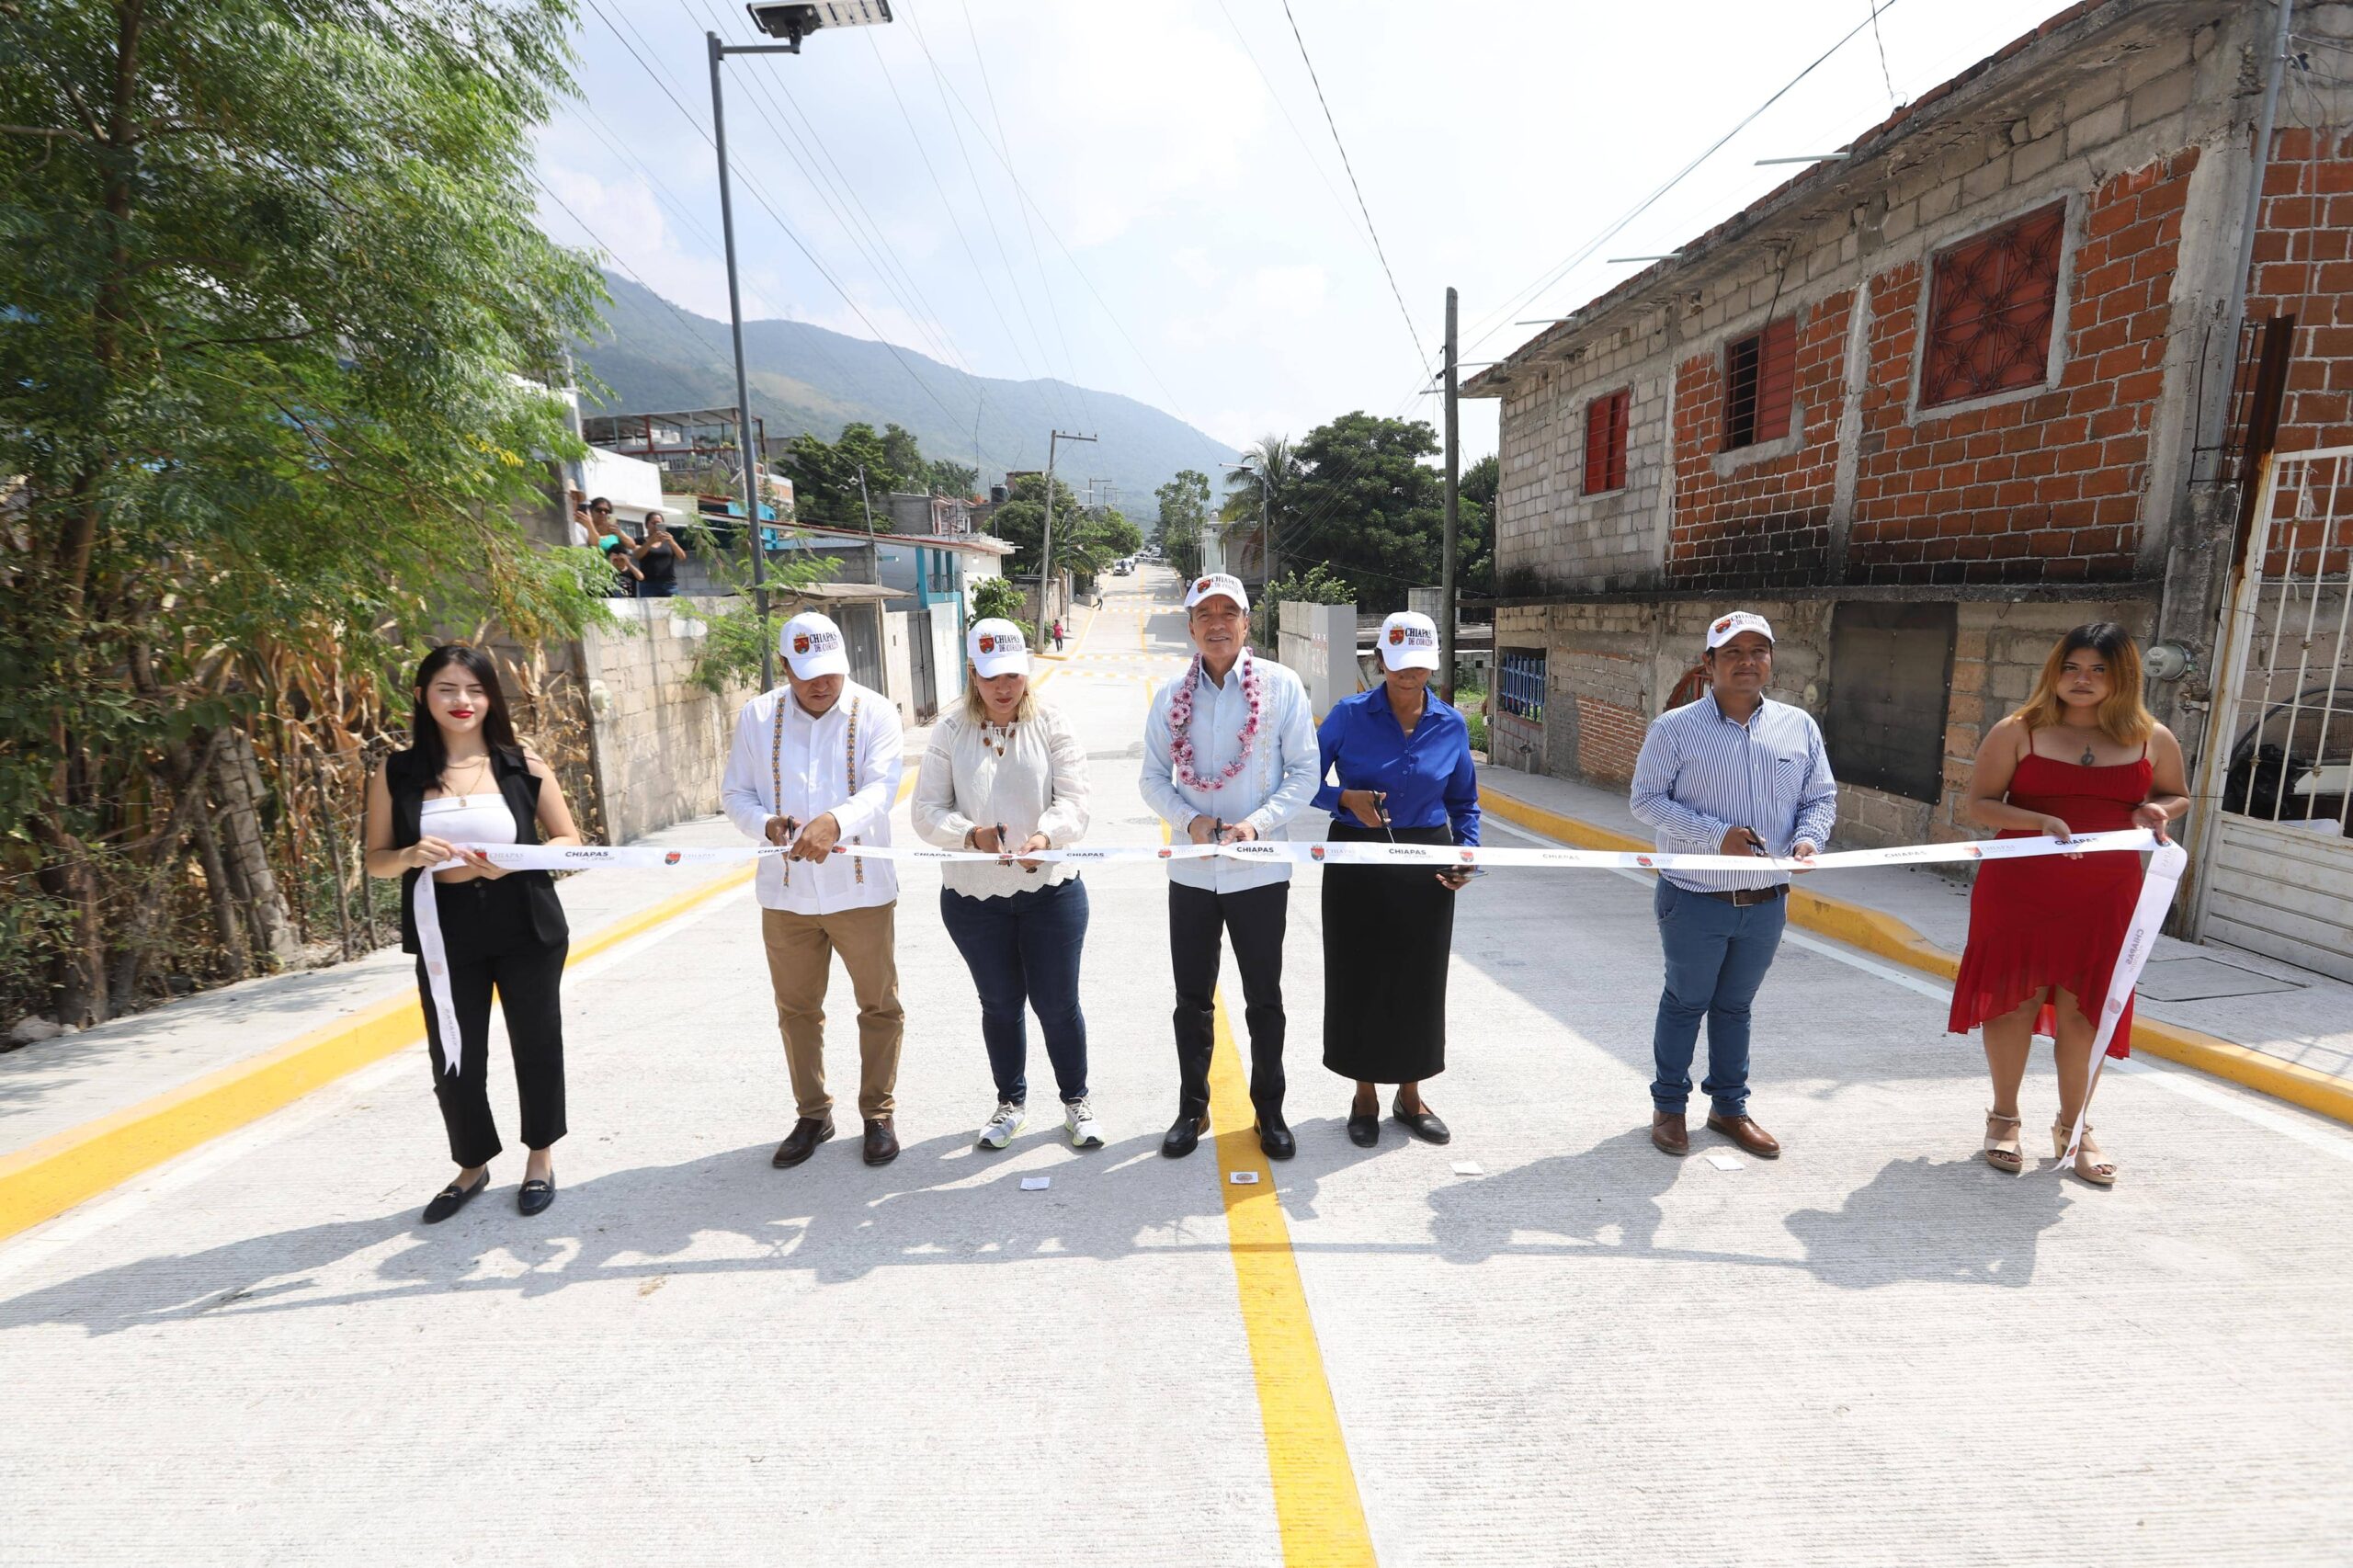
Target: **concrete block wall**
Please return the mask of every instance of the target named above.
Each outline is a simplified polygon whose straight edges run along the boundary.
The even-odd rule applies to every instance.
[[[581,643],[593,719],[592,749],[610,842],[623,845],[660,827],[719,811],[719,789],[737,713],[754,693],[749,686],[715,695],[691,678],[707,632],[700,617],[719,607],[709,601],[681,597],[665,599],[616,601],[612,608],[622,625],[613,631],[586,630]]]

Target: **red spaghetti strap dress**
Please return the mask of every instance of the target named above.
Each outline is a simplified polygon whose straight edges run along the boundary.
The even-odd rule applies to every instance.
[[[2086,1017],[2096,1020],[2143,881],[2140,855],[2100,851],[2072,859],[2054,856],[1982,862],[1972,894],[1969,935],[1954,989],[1948,1030],[1964,1034],[2055,985],[2075,995]],[[2006,798],[2010,805],[2063,820],[2077,834],[2131,829],[2132,810],[2148,800],[2154,769],[2147,757],[2115,766],[2083,766],[2030,754],[2019,761]],[[2112,1058],[2128,1056],[2134,1006],[2129,997],[2107,1051]],[[2038,1011],[2035,1033],[2053,1033],[2053,1009],[2048,1002]],[[2004,830],[2001,839],[2037,836],[2023,830]]]

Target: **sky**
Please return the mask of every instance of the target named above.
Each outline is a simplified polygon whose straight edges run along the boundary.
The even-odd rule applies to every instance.
[[[2061,9],[2064,0],[893,0],[891,25],[813,35],[800,56],[731,56],[723,65],[745,315],[795,319],[906,346],[984,376],[1059,378],[1151,403],[1238,447],[1268,433],[1295,437],[1348,410],[1441,420],[1436,386],[1447,287],[1458,288],[1465,372],[1518,345],[1637,268],[1611,259],[1668,251],[1796,173],[1757,159],[1824,153]],[[538,131],[540,224],[688,310],[724,320],[727,310],[705,31],[753,42],[745,10],[715,0],[579,0],[577,97]],[[1464,463],[1495,449],[1495,403],[1462,403]],[[1745,119],[1747,125],[1612,236],[1608,231]]]

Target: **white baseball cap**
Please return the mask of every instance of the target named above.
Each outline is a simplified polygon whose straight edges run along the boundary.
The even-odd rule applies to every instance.
[[[1410,610],[1392,613],[1383,620],[1377,644],[1385,668],[1392,670],[1415,667],[1437,671],[1440,664],[1439,640],[1434,622],[1428,616]]]
[[[789,619],[779,631],[779,645],[795,677],[805,680],[831,675],[847,676],[849,667],[844,637],[836,624],[824,615],[806,611]]]
[[[1769,644],[1775,641],[1773,631],[1766,618],[1752,612],[1738,610],[1721,617],[1710,624],[1705,645],[1707,650],[1713,651],[1742,632],[1760,633]]]
[[[974,622],[967,633],[967,655],[981,678],[991,678],[1006,674],[1028,675],[1031,669],[1027,643],[1021,629],[1012,620],[992,618]]]
[[[1250,603],[1246,591],[1239,578],[1228,574],[1220,573],[1201,575],[1192,581],[1184,601],[1184,608],[1188,611],[1206,598],[1221,596],[1230,597],[1243,613],[1248,614]]]

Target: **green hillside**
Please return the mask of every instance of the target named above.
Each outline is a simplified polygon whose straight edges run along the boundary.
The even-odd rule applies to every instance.
[[[797,322],[766,320],[745,324],[745,350],[752,403],[774,439],[807,430],[832,440],[847,421],[896,422],[917,435],[926,454],[973,464],[977,444],[983,485],[1008,471],[1044,467],[1048,431],[1055,427],[1099,436],[1097,445],[1065,447],[1057,468],[1082,488],[1089,477],[1116,483],[1118,504],[1141,520],[1152,515],[1154,491],[1183,467],[1218,476],[1217,463],[1233,458],[1233,449],[1164,412],[1132,399],[1054,381],[977,378],[918,354]],[[591,414],[732,405],[734,396],[726,324],[670,305],[640,285],[607,273],[611,297],[605,336],[575,347],[583,364],[610,389]]]

